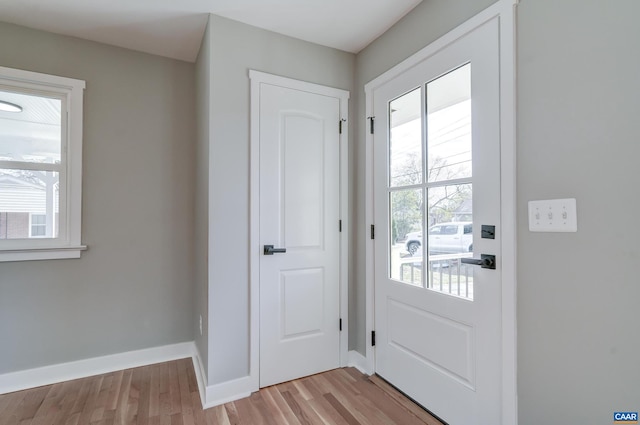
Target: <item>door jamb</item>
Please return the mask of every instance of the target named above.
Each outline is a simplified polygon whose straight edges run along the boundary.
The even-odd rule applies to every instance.
[[[502,378],[501,410],[502,424],[517,424],[517,399],[516,274],[516,125],[515,101],[516,97],[516,38],[515,18],[516,10],[519,0],[500,0],[494,4],[365,85],[365,117],[373,117],[373,91],[433,55],[446,46],[478,27],[495,18],[499,19],[500,31],[500,106],[501,194],[502,264],[502,327],[501,332],[502,350]],[[375,351],[371,343],[371,334],[374,329],[374,241],[367,237],[365,254],[366,264],[365,278],[366,286],[365,304],[366,368],[368,373],[375,373]],[[373,159],[373,135],[368,132],[365,136],[365,216],[367,224],[374,224]]]
[[[250,243],[249,265],[250,289],[250,355],[249,376],[251,391],[259,391],[259,355],[260,331],[259,333],[260,289],[259,265],[262,252],[259,245],[260,219],[260,183],[259,179],[260,169],[260,141],[259,137],[260,123],[260,84],[268,84],[333,97],[339,99],[339,114],[342,121],[342,131],[339,137],[340,148],[339,169],[340,192],[339,197],[341,222],[340,245],[340,315],[342,319],[342,330],[340,334],[340,367],[348,366],[348,267],[349,251],[348,236],[350,232],[348,205],[348,137],[349,132],[348,109],[349,91],[288,78],[249,69],[249,76],[251,84],[250,121]],[[338,130],[339,123],[335,122]]]

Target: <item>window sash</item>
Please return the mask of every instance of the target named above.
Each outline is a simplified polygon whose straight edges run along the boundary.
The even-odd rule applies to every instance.
[[[0,261],[17,261],[35,259],[76,258],[80,256],[80,251],[86,249],[81,243],[82,133],[83,95],[85,81],[1,67],[0,68],[0,87],[9,91],[57,99],[61,99],[61,161],[57,163],[46,163],[22,161],[0,161],[0,168],[35,171],[51,171],[59,173],[58,228],[58,238],[5,239],[0,240]]]
[[[0,169],[24,170],[31,171],[51,171],[61,173],[63,173],[65,168],[65,163],[64,159],[60,164],[56,163],[47,163],[25,162],[12,161],[0,160]]]

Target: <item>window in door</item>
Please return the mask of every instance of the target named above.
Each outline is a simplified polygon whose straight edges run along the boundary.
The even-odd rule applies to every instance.
[[[461,264],[461,258],[473,256],[472,207],[473,178],[471,124],[471,64],[465,64],[389,102],[389,169],[388,190],[390,213],[389,229],[391,238],[389,264],[390,278],[399,282],[473,300],[473,267]],[[428,229],[428,237],[423,239],[424,229]]]

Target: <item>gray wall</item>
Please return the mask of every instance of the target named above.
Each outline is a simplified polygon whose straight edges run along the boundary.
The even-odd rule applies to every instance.
[[[195,66],[196,104],[196,131],[197,135],[196,148],[195,216],[195,263],[194,306],[193,313],[195,342],[206,374],[208,373],[208,308],[209,254],[209,159],[211,138],[210,134],[211,87],[212,74],[211,69],[211,31],[207,24]],[[200,316],[202,320],[202,336],[200,332]]]
[[[355,59],[354,55],[287,37],[212,15],[209,22],[212,39],[212,88],[210,174],[210,233],[212,240],[210,247],[209,318],[209,383],[214,384],[245,376],[249,373],[249,278],[248,274],[249,214],[249,164],[250,86],[248,71],[252,69],[352,91]]]
[[[0,65],[86,80],[84,119],[83,194],[83,242],[90,247],[81,259],[69,260],[0,263],[0,373],[180,342],[193,340],[193,251],[195,111],[194,65],[76,39],[0,23]]]
[[[489,0],[475,1],[426,0],[355,58],[350,54],[299,41],[214,16],[210,17],[210,30],[197,64],[193,65],[0,23],[0,65],[86,79],[83,238],[90,248],[81,259],[0,264],[0,373],[193,339],[199,313],[209,327],[209,338],[196,338],[207,363],[210,385],[248,374],[249,79],[249,68],[352,90],[351,148],[354,225],[351,278],[351,346],[364,353],[364,102],[363,85],[493,2]],[[636,164],[640,147],[635,141],[640,125],[635,116],[640,109],[640,62],[637,53],[639,3],[635,0],[586,2],[579,0],[523,0],[518,11],[518,380],[520,424],[555,423],[608,424],[614,410],[638,410],[640,368],[638,335],[640,287],[634,273],[640,255],[633,218],[639,207]],[[526,201],[560,197],[578,198],[578,234],[534,234],[527,231]]]
[[[640,410],[640,331],[638,260],[640,256],[636,212],[640,209],[638,159],[640,155],[640,121],[637,116],[640,109],[640,27],[638,23],[640,4],[637,0],[589,1],[578,0],[540,1],[523,0],[518,9],[518,215],[519,222],[518,257],[518,362],[520,425],[548,423],[597,424],[612,423],[612,411]],[[530,233],[527,226],[527,200],[576,197],[578,207],[578,232],[566,234]]]
[[[639,410],[640,344],[638,337],[640,286],[636,273],[639,256],[635,212],[640,208],[638,167],[640,122],[636,116],[640,108],[640,57],[638,53],[640,3],[635,0],[598,1],[568,0],[523,0],[518,8],[518,110],[517,157],[518,177],[518,362],[519,424],[611,424],[613,410]],[[493,2],[492,0],[476,1],[425,0],[410,14],[357,56],[356,93],[362,95],[363,85]],[[529,233],[526,208],[528,200],[575,197],[578,204],[578,233]],[[364,219],[364,104],[361,96],[357,100],[357,180],[356,216]],[[355,265],[356,315],[354,347],[364,353],[364,257],[359,255]],[[355,237],[357,252],[363,254],[364,231],[361,227]]]

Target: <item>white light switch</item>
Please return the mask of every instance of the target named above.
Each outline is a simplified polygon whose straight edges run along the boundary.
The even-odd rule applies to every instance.
[[[528,203],[529,217],[529,230],[533,232],[577,232],[577,218],[576,199],[573,198],[569,199],[562,199],[531,201]]]

